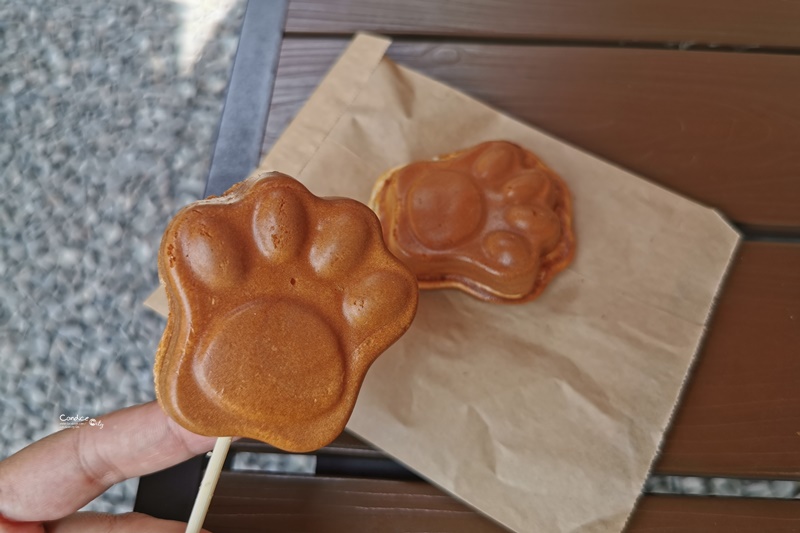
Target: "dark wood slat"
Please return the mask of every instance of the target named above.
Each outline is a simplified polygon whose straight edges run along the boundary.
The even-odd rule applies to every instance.
[[[718,304],[697,365],[656,467],[659,473],[766,478],[800,479],[800,244],[744,243]]]
[[[379,459],[385,457],[383,453],[371,447],[356,437],[347,432],[343,432],[330,444],[322,449],[311,453],[314,455],[322,455],[341,456]],[[268,444],[258,441],[250,439],[243,439],[233,443],[230,449],[234,452],[275,453],[284,453],[284,452]]]
[[[800,532],[800,500],[784,500],[725,498],[709,498],[666,496],[645,496],[640,502],[625,532],[632,533],[794,533]]]
[[[204,526],[216,533],[273,532],[354,532],[358,531],[409,532],[449,531],[463,533],[486,533],[507,531],[425,482],[294,476],[223,472]]]
[[[419,482],[290,476],[224,472],[220,480],[204,526],[217,533],[273,532],[352,532],[356,531],[415,532],[499,533],[506,530],[454,500],[429,484]],[[627,533],[727,533],[731,531],[742,533],[787,533],[800,531],[800,501],[758,499],[645,496],[639,503],[626,530]]]
[[[743,0],[707,0],[701,3],[690,0],[606,0],[602,2],[591,0],[468,0],[452,1],[408,0],[401,2],[390,0],[292,0],[285,29],[290,32],[317,33],[351,33],[357,31],[369,31],[396,34],[568,40],[659,42],[673,42],[761,47],[800,47],[800,3],[777,0],[750,2]]]
[[[790,234],[800,234],[800,108],[800,56],[563,47],[395,42],[388,54],[400,63],[445,82],[542,129],[690,197],[722,210],[729,218],[754,230]],[[269,147],[309,96],[348,41],[344,39],[284,39],[264,146]]]

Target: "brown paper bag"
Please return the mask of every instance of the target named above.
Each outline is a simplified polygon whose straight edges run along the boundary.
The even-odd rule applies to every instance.
[[[696,204],[502,114],[442,84],[396,64],[383,56],[390,42],[377,36],[358,35],[262,163],[262,170],[278,170],[298,178],[319,196],[345,196],[367,202],[374,180],[390,167],[451,152],[488,140],[507,139],[532,150],[563,177],[573,191],[577,247],[576,261],[534,303],[512,306],[486,304],[455,291],[423,292],[413,327],[370,369],[348,428],[435,483],[506,526],[518,532],[596,532],[621,530],[632,510],[653,461],[702,336],[716,295],[740,236],[714,211]]]

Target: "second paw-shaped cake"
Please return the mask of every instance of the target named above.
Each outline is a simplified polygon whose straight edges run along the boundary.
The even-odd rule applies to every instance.
[[[159,270],[169,301],[169,317],[155,362],[156,392],[163,409],[176,421],[193,432],[215,436],[242,436],[258,439],[290,451],[309,451],[326,445],[340,433],[349,418],[366,371],[377,357],[406,331],[415,315],[418,294],[414,275],[385,248],[378,219],[366,206],[350,199],[319,199],[294,179],[275,173],[254,177],[235,186],[222,197],[208,199],[183,208],[166,227],[159,255]]]
[[[491,141],[428,161],[416,162],[388,172],[377,181],[370,204],[381,220],[387,246],[417,275],[421,289],[457,288],[487,301],[512,303],[529,301],[538,296],[553,277],[570,263],[575,251],[570,193],[564,181],[532,153],[511,142]]]

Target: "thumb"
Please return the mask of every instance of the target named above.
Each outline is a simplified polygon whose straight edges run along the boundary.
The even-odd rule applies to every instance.
[[[45,523],[45,532],[50,533],[140,533],[144,532],[153,533],[185,533],[186,523],[176,521],[159,519],[140,513],[131,513],[116,515],[84,512],[74,514],[62,519]],[[202,533],[212,533],[203,528]]]

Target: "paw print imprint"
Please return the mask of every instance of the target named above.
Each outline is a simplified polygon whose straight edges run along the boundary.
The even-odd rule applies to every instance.
[[[391,250],[417,274],[422,288],[458,287],[486,300],[530,300],[539,294],[549,280],[570,262],[574,248],[569,192],[562,180],[531,153],[509,142],[493,141],[436,160],[415,163],[393,172],[377,184],[371,204],[382,220],[385,236]]]
[[[384,247],[379,222],[367,207],[349,199],[319,199],[294,180],[279,174],[245,181],[223,197],[201,203],[182,212],[168,229],[163,246],[167,252],[164,278],[176,294],[182,321],[191,325],[174,347],[181,361],[172,363],[177,373],[157,387],[187,427],[200,433],[248,436],[294,451],[316,449],[336,437],[347,421],[370,363],[408,328],[416,309],[417,293],[416,278]]]

